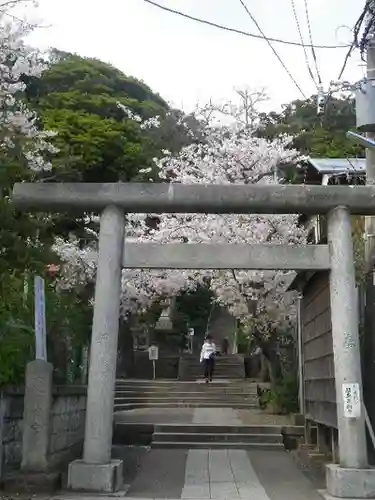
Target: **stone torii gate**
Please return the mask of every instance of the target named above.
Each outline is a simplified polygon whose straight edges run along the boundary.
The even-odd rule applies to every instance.
[[[113,409],[121,277],[121,268],[235,269],[330,270],[330,288],[335,375],[339,436],[340,464],[327,466],[327,490],[332,496],[344,498],[375,498],[375,470],[368,466],[367,458],[364,413],[362,409],[362,388],[351,226],[350,215],[375,215],[375,187],[311,186],[292,186],[147,184],[129,183],[100,184],[21,183],[14,186],[13,201],[18,209],[28,211],[45,211],[102,212],[100,225],[98,266],[97,270],[88,389],[85,437],[83,459],[72,462],[69,468],[69,485],[72,489],[92,491],[116,491],[122,484],[122,463],[111,459]],[[149,244],[128,244],[124,239],[125,213],[213,213],[326,214],[328,221],[328,245],[288,246],[277,245]],[[360,410],[353,418],[348,418],[345,406],[345,383],[359,388]]]

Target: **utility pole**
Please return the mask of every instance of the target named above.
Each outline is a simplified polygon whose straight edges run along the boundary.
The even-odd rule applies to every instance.
[[[367,216],[365,219],[365,233],[366,237],[365,242],[365,271],[367,276],[371,278],[371,282],[372,288],[375,283],[373,274],[374,270],[375,254],[375,217],[371,216]],[[366,185],[375,185],[375,149],[371,148],[366,148]],[[375,39],[371,39],[368,46],[367,55],[367,78],[371,83],[375,83]],[[368,132],[367,137],[371,139],[375,138],[374,132]],[[371,99],[368,104],[370,107],[373,103]]]
[[[375,373],[375,257],[375,216],[365,216],[364,276],[365,314],[364,320],[363,359],[363,389],[370,416],[374,424],[375,414],[375,402],[373,396]],[[358,130],[366,135],[362,135],[351,132],[346,135],[366,148],[366,185],[375,186],[375,65],[375,39],[372,33],[367,46],[367,77],[356,85],[356,118]],[[371,421],[367,419],[368,427]]]
[[[371,420],[374,422],[375,408],[372,395],[373,391],[373,383],[375,371],[373,370],[375,351],[375,272],[374,268],[375,260],[375,217],[371,216],[365,216],[365,264],[364,268],[365,274],[365,316],[364,327],[365,331],[364,344],[364,393],[370,416],[370,421],[368,418],[367,424],[371,426]],[[375,148],[366,148],[366,185],[375,185]],[[366,79],[370,81],[370,84],[375,83],[375,39],[370,39],[367,51],[367,72]],[[374,132],[366,132],[366,136],[370,139],[374,139]],[[368,104],[371,107],[374,103],[370,97]],[[371,447],[368,448],[371,454]]]

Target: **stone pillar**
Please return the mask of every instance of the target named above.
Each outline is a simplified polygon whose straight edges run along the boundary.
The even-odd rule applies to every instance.
[[[118,460],[111,460],[114,394],[117,354],[121,282],[122,255],[123,251],[125,220],[123,211],[115,206],[108,206],[102,213],[100,225],[99,246],[99,252],[96,281],[95,299],[90,358],[84,451],[83,460],[75,461],[70,464],[68,477],[68,486],[73,489],[87,491],[114,492],[122,486],[122,462]]]
[[[38,359],[28,363],[26,371],[23,425],[22,454],[22,460],[21,469],[25,472],[29,472],[33,473],[44,472],[48,471],[48,457],[50,433],[50,415],[52,403],[52,379],[53,367],[51,363]]]
[[[367,463],[367,451],[364,414],[362,406],[363,400],[358,325],[358,313],[355,284],[351,219],[349,211],[344,207],[337,207],[328,214],[328,241],[330,248],[331,259],[330,288],[331,314],[337,410],[339,453],[339,464],[328,464],[326,470],[327,491],[331,496],[341,498],[375,498],[375,469],[370,469]],[[348,389],[342,384],[358,384],[360,405],[351,406],[357,412],[351,416],[346,413],[350,410],[344,400],[344,391]]]
[[[340,464],[345,467],[365,467],[367,463],[367,452],[365,430],[365,424],[363,412],[356,418],[345,417],[343,391],[343,384],[350,383],[358,383],[360,392],[359,396],[363,402],[358,325],[358,313],[355,284],[352,233],[350,214],[346,208],[338,207],[328,215],[328,238],[331,256],[330,289],[330,295],[332,322],[332,331],[337,407],[337,415],[339,434]]]

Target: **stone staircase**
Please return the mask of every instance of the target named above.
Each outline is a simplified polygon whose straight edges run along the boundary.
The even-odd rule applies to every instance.
[[[284,449],[282,429],[280,426],[256,426],[234,425],[228,426],[187,424],[165,424],[155,426],[151,444],[151,448],[214,449],[255,449],[280,450]]]
[[[133,444],[151,445],[152,448],[181,449],[247,449],[280,450],[284,449],[285,427],[274,425],[261,425],[259,419],[259,409],[257,393],[257,384],[246,380],[228,380],[220,379],[206,385],[202,380],[194,381],[158,380],[154,381],[126,379],[116,381],[114,432],[113,445],[118,446]],[[256,415],[254,425],[244,424],[235,409],[248,410]],[[125,410],[137,410],[133,412]]]
[[[214,379],[221,379],[231,380],[235,379],[245,379],[245,369],[243,356],[239,355],[218,355],[215,359],[215,366]],[[186,354],[181,356],[179,366],[179,380],[186,380],[184,381],[201,379],[203,376],[203,367],[199,360],[199,354],[194,355]]]
[[[201,407],[210,408],[241,408],[245,409],[258,408],[257,385],[245,380],[216,380],[211,384],[205,384],[203,380],[197,381],[154,380],[156,381],[124,379],[116,381],[114,412],[140,408],[197,408]]]

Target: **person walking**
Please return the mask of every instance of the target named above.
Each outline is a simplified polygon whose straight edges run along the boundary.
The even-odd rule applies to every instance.
[[[215,363],[216,347],[211,336],[207,335],[204,343],[201,350],[200,358],[200,362],[204,364],[204,372],[205,382],[207,383],[212,381]]]

